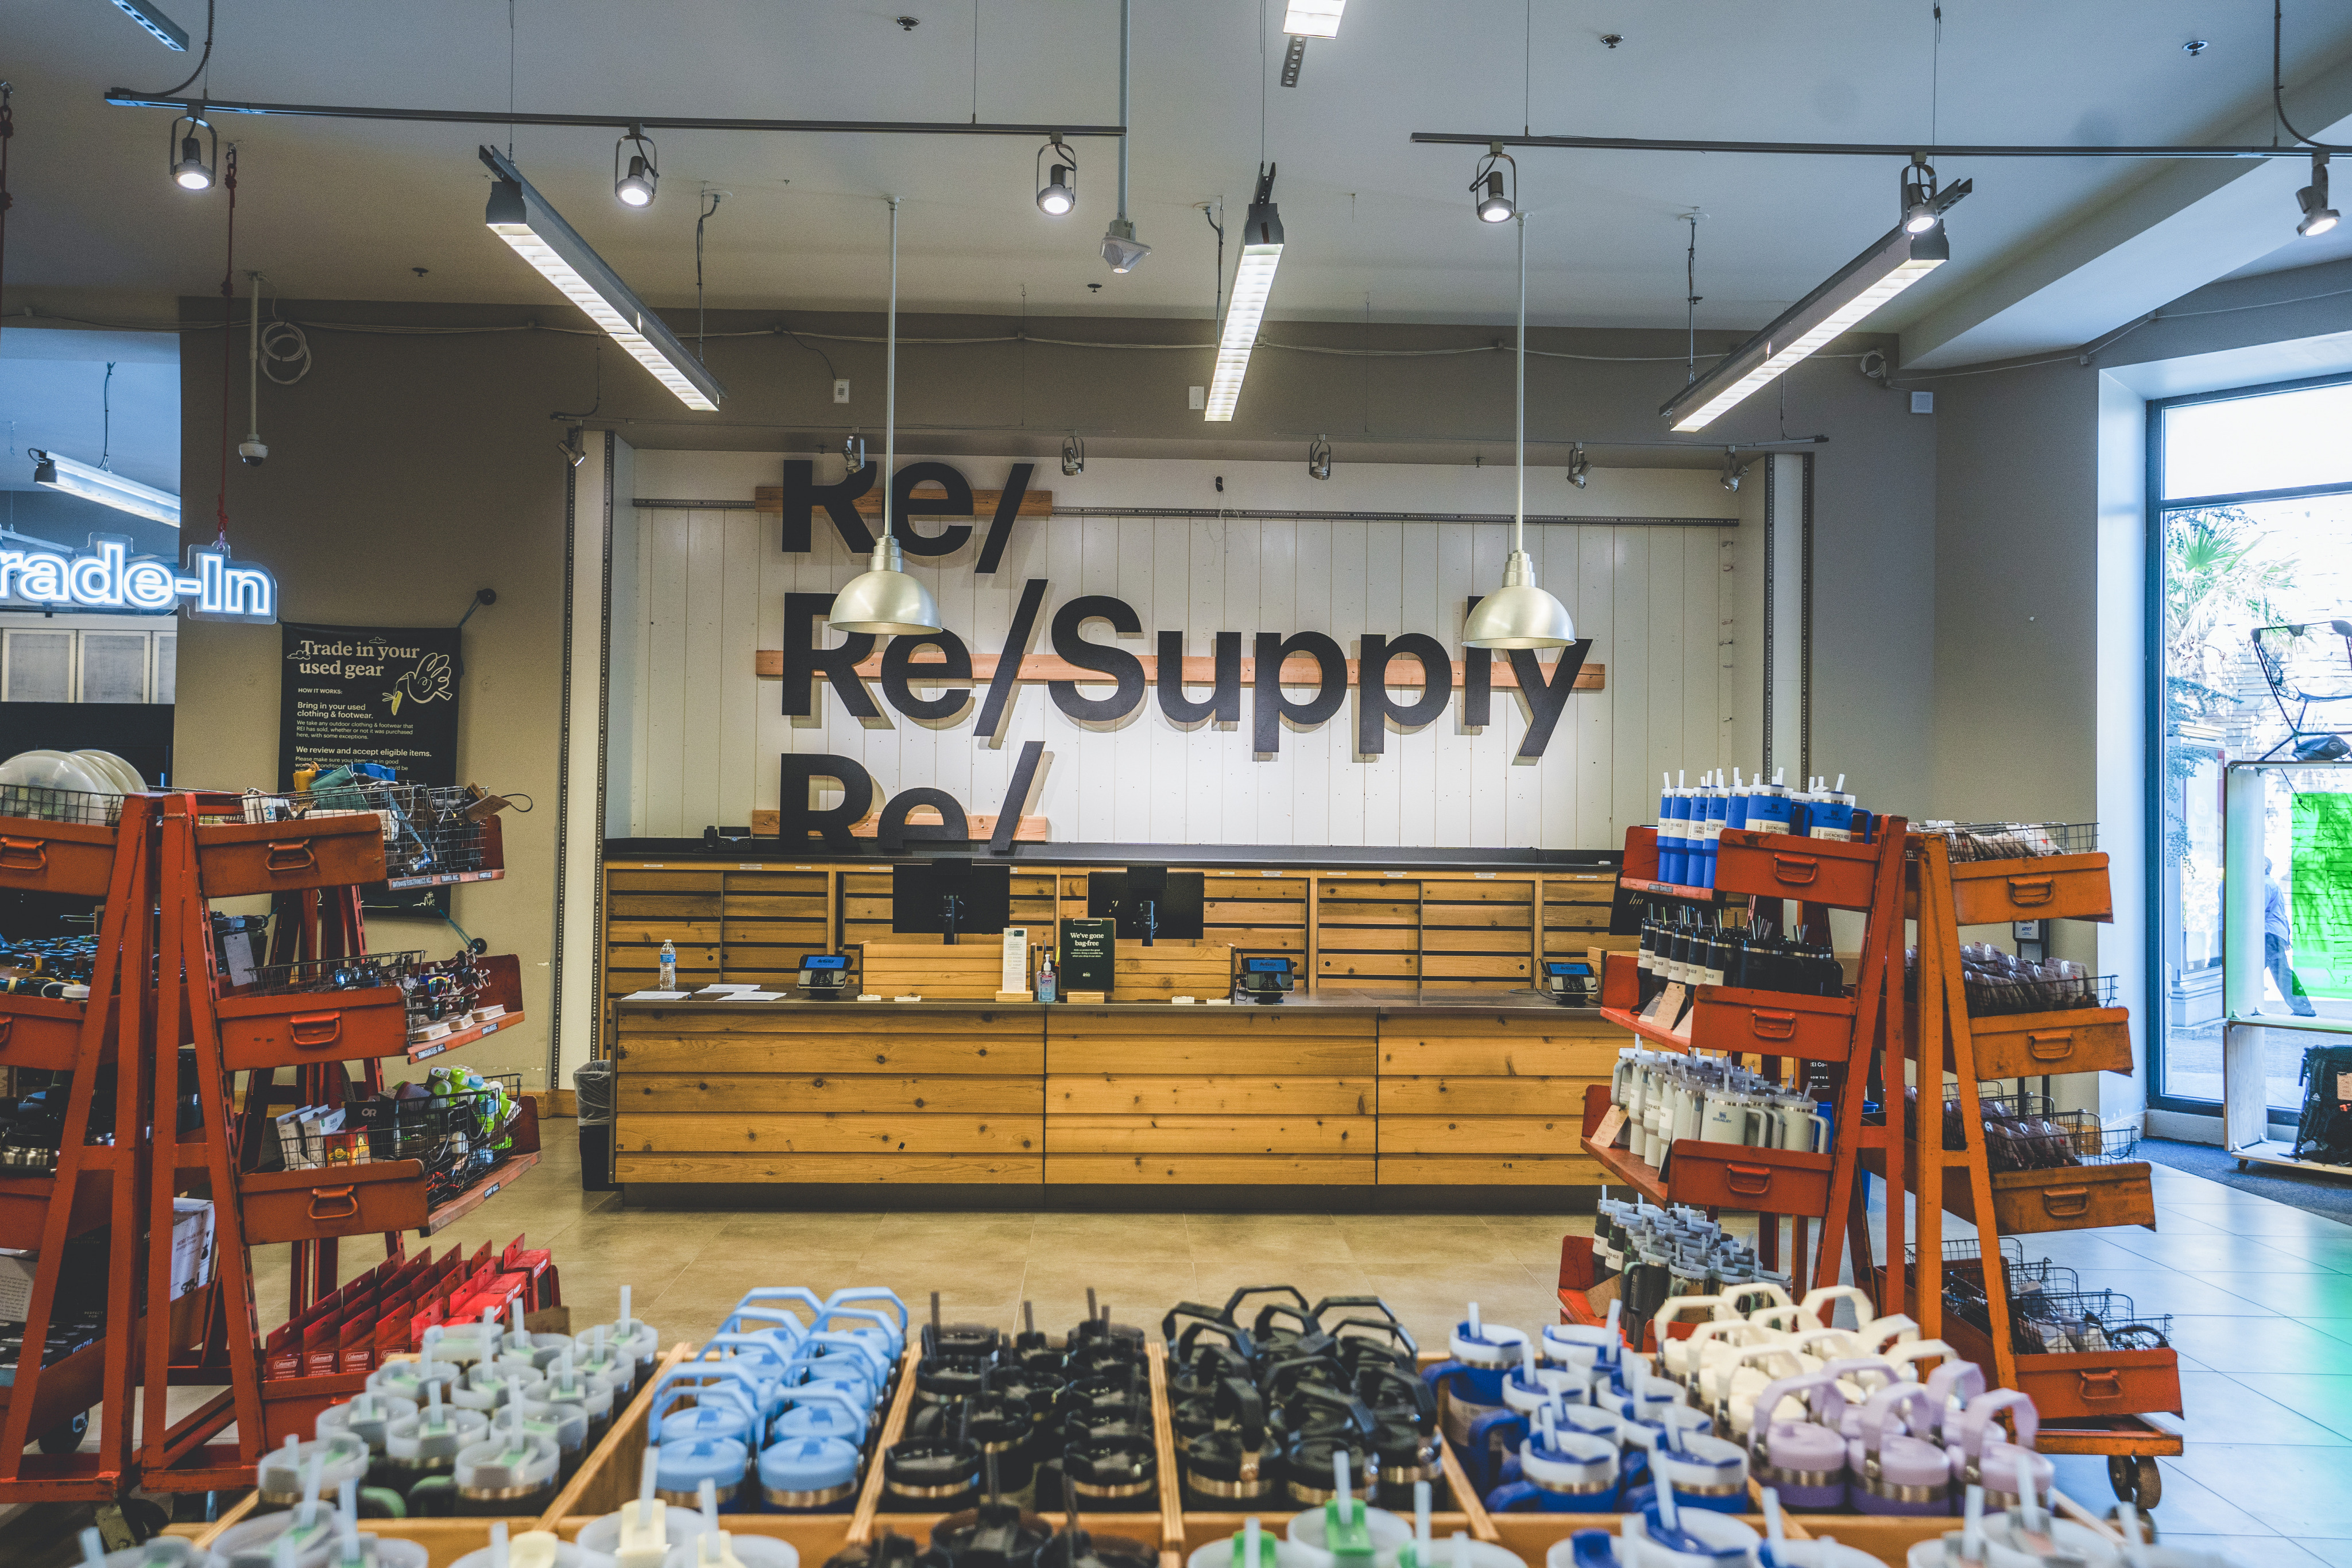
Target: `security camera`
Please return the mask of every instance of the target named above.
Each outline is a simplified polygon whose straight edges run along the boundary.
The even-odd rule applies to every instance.
[[[239,443],[237,449],[238,455],[244,465],[257,467],[265,462],[268,455],[268,447],[254,434]]]

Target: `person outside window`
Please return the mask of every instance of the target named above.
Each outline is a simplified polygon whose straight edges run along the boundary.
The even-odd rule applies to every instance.
[[[2272,873],[2274,864],[2265,858],[2264,961],[2270,976],[2295,1016],[2315,1016],[2315,1009],[2306,997],[2301,994],[2288,957],[2292,946],[2292,928],[2287,897]]]

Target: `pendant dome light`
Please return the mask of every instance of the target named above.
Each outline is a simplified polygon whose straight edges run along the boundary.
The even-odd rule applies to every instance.
[[[1518,212],[1512,220],[1517,226],[1518,300],[1517,313],[1516,499],[1511,544],[1499,591],[1480,599],[1464,622],[1463,640],[1466,646],[1492,649],[1532,649],[1565,646],[1576,640],[1572,620],[1561,601],[1538,585],[1536,569],[1525,548],[1526,442],[1525,342],[1527,329],[1525,214]]]
[[[886,379],[886,455],[880,482],[883,491],[882,527],[867,570],[855,578],[836,594],[827,618],[833,626],[844,632],[885,634],[929,633],[942,630],[940,613],[933,595],[923,583],[904,570],[902,549],[895,536],[892,497],[895,476],[895,405],[898,197],[890,198],[890,280]]]

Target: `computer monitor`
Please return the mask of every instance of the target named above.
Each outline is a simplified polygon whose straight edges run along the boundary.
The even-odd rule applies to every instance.
[[[1198,941],[1203,936],[1204,874],[1198,873],[1170,872],[1163,866],[1131,866],[1122,873],[1092,873],[1088,878],[1087,910],[1089,917],[1116,919],[1118,937],[1149,943],[1156,938]]]
[[[987,935],[1001,932],[1010,920],[1010,867],[975,863],[961,860],[941,860],[900,864],[893,867],[891,912],[894,935],[942,935],[950,946],[960,934]]]

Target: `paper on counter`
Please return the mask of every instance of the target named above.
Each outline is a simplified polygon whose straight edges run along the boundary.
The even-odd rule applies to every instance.
[[[727,999],[751,1001],[759,1001],[782,999],[787,993],[752,989],[745,989],[730,993]]]
[[[729,994],[759,990],[757,984],[728,983],[707,985],[695,994],[700,995]]]
[[[690,994],[685,991],[652,989],[631,993],[621,999],[646,999],[670,1000],[688,999]]]

